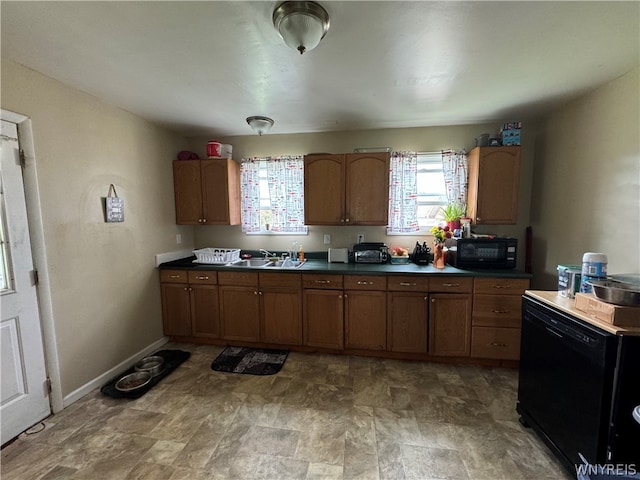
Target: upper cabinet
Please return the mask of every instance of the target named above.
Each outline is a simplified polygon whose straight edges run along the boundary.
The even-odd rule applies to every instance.
[[[176,223],[186,225],[236,225],[240,223],[240,165],[231,159],[209,159],[207,160],[177,160],[173,162]]]
[[[468,156],[469,166],[469,177],[467,215],[475,224],[490,224],[494,225],[507,224],[516,224],[517,218],[520,166],[520,146],[510,146],[508,147],[477,147],[471,150]]]
[[[305,225],[388,225],[389,177],[390,153],[350,153],[348,154],[317,154],[304,156]]]

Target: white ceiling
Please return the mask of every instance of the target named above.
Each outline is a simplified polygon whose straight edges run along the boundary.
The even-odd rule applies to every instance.
[[[640,2],[404,2],[320,1],[332,17],[330,31],[316,49],[302,55],[286,46],[273,27],[270,16],[278,2],[271,1],[62,2],[1,1],[1,55],[148,119],[188,135],[252,135],[244,118],[262,114],[276,120],[271,134],[461,124],[532,119],[562,103],[619,76],[634,68],[640,61]]]

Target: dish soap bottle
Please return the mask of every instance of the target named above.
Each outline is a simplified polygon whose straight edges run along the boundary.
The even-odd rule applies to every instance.
[[[304,252],[303,246],[301,244],[299,247],[298,255],[298,259],[301,263],[305,261]]]

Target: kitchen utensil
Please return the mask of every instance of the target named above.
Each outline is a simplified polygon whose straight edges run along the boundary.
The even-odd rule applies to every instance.
[[[153,377],[163,372],[165,368],[164,362],[164,358],[160,356],[149,356],[140,360],[135,366],[135,370],[138,371],[149,372]]]
[[[611,280],[590,280],[589,283],[592,288],[594,293],[597,298],[605,302],[625,306],[640,306],[640,286],[634,284]]]
[[[125,392],[131,392],[141,388],[146,385],[151,381],[152,375],[148,372],[144,372],[140,371],[142,372],[137,372],[126,375],[119,380],[115,385],[115,387],[118,391]]]

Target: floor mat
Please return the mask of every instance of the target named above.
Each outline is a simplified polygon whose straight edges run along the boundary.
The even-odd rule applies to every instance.
[[[221,353],[212,363],[211,368],[216,371],[234,373],[256,375],[270,375],[278,373],[282,367],[289,353],[287,350],[282,350],[262,349],[243,347],[227,347]]]

